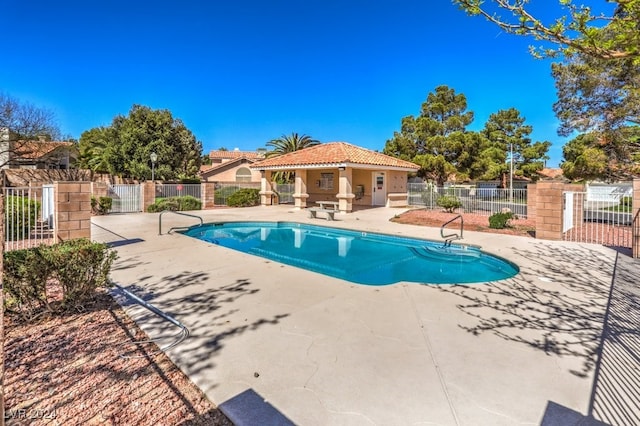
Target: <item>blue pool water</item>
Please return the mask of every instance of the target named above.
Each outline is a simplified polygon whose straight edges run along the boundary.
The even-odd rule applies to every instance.
[[[333,228],[289,222],[227,222],[202,225],[188,229],[183,234],[221,246],[357,283],[369,285],[385,285],[403,281],[419,283],[451,284],[458,283],[475,283],[506,279],[518,273],[518,267],[503,259],[487,254],[476,248],[457,245],[444,247],[442,242]]]

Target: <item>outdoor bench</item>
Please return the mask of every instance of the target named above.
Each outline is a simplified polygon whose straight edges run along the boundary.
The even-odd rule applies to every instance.
[[[308,208],[310,218],[316,218],[318,212],[325,213],[326,213],[326,219],[329,220],[334,220],[334,215],[336,211],[332,209],[328,209],[316,207],[311,207],[313,208]]]

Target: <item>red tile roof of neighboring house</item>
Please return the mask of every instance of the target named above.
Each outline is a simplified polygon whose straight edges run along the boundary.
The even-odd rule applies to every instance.
[[[249,159],[259,159],[264,158],[264,153],[260,153],[251,151],[228,151],[216,150],[214,151],[210,151],[209,158],[214,159],[235,159],[243,157]]]
[[[563,172],[561,168],[545,168],[537,172],[541,177],[548,179],[558,179],[563,177]]]
[[[64,147],[68,148],[73,146],[73,142],[58,142],[50,141],[52,142],[38,141],[16,141],[14,147],[14,152],[16,156],[22,159],[38,159],[43,157],[59,148]]]
[[[222,170],[228,169],[233,167],[247,163],[251,164],[255,162],[255,160],[244,158],[246,157],[238,157],[237,159],[231,160],[226,162],[209,165],[201,165],[200,172],[201,176],[207,174],[209,174],[214,171],[219,169]]]
[[[366,149],[344,142],[331,142],[317,145],[297,151],[259,161],[250,166],[251,168],[265,169],[292,168],[297,166],[316,167],[323,167],[329,166],[334,167],[342,165],[349,166],[365,165],[368,166],[377,166],[385,168],[397,168],[409,170],[417,170],[421,167],[413,163],[370,150]]]

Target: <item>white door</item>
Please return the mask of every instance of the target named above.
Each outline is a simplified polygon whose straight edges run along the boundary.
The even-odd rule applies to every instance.
[[[386,198],[387,194],[386,185],[386,177],[385,172],[373,172],[373,182],[372,186],[373,190],[373,196],[372,205],[377,206],[382,206],[386,205]]]
[[[564,200],[563,207],[563,221],[562,232],[564,233],[573,228],[574,210],[574,192],[564,192],[563,195]]]

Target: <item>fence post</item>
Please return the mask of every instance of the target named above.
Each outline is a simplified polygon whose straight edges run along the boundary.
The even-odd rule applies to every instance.
[[[560,182],[538,182],[536,192],[536,238],[551,240],[562,240],[562,224],[563,202],[563,194],[564,184]]]
[[[142,207],[142,212],[146,212],[149,206],[155,203],[156,189],[156,185],[154,181],[146,181],[141,184],[141,188],[142,194],[141,198],[142,202],[141,209]]]
[[[91,182],[54,182],[54,200],[55,206],[54,223],[54,243],[77,238],[91,238]]]
[[[632,256],[635,258],[640,258],[640,178],[633,179],[632,212]]]
[[[206,209],[215,207],[215,182],[201,182],[201,193],[202,209]]]

